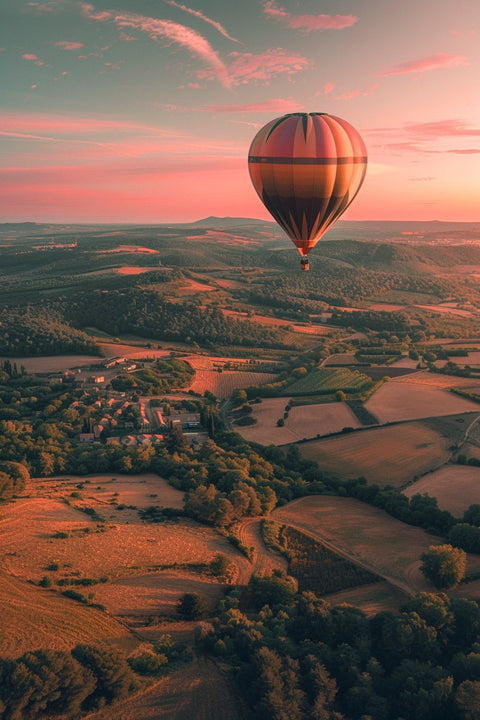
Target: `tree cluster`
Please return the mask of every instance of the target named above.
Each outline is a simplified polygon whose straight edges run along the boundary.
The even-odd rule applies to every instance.
[[[203,344],[241,345],[253,347],[285,347],[281,332],[246,320],[237,320],[225,315],[216,307],[205,307],[195,302],[171,302],[153,289],[135,288],[127,288],[122,291],[94,292],[69,307],[69,312],[73,322],[80,327],[93,326],[114,334],[134,333],[146,337]]]
[[[237,665],[239,684],[256,720],[367,720],[470,720],[480,705],[480,607],[476,601],[423,593],[404,604],[399,614],[383,612],[369,618],[360,609],[347,605],[331,606],[311,592],[298,594],[288,578],[277,575],[270,578],[253,578],[247,594],[239,599],[233,594],[224,601],[213,635],[205,640],[211,651]]]
[[[12,356],[17,355],[26,356],[72,354],[101,355],[100,350],[93,339],[83,332],[73,327],[58,313],[50,309],[39,307],[28,306],[24,308],[3,308],[0,312],[0,345],[2,349],[2,354]]]
[[[66,717],[73,718],[84,712],[90,711],[127,697],[139,687],[138,681],[129,666],[123,654],[110,648],[78,645],[71,652],[48,650],[40,650],[26,653],[16,660],[0,659],[0,717],[8,719],[36,720],[42,718]]]

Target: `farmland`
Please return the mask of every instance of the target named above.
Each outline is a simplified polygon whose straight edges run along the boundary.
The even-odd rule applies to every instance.
[[[338,592],[347,588],[355,587],[376,582],[378,577],[359,566],[352,563],[345,558],[337,555],[327,548],[321,543],[294,528],[284,526],[281,530],[281,535],[285,548],[290,554],[289,573],[298,579],[300,591],[312,591],[319,595]]]
[[[372,571],[391,578],[403,589],[408,588],[416,592],[432,590],[431,586],[418,571],[420,555],[432,544],[439,544],[440,539],[421,530],[394,519],[382,511],[350,498],[315,496],[297,500],[273,511],[272,518],[278,522],[287,524],[312,534],[312,536],[345,553],[347,557],[363,563]],[[467,570],[480,570],[480,557],[468,555]]]
[[[324,471],[333,473],[343,479],[365,477],[368,482],[377,484],[382,487],[388,484],[400,487],[411,481],[417,476],[432,470],[448,460],[450,456],[449,447],[450,441],[439,432],[421,422],[412,422],[386,427],[369,429],[343,436],[314,440],[299,446],[302,456],[316,461]]]
[[[254,425],[235,428],[246,439],[266,445],[280,445],[319,435],[325,435],[342,431],[346,427],[359,428],[361,424],[346,403],[330,403],[294,406],[289,410],[289,414],[283,427],[277,427],[277,419],[283,418],[286,405],[286,398],[267,398],[258,404],[254,403],[252,417],[258,422]]]
[[[442,387],[428,385],[422,382],[409,382],[409,375],[399,379],[395,379],[383,385],[377,391],[366,403],[367,409],[377,417],[383,423],[411,420],[423,418],[469,412],[479,412],[479,404],[455,395]]]
[[[425,476],[404,490],[405,496],[410,497],[416,493],[425,493],[437,498],[439,507],[450,512],[456,517],[461,517],[466,509],[473,503],[480,503],[480,468],[457,465],[447,465]]]
[[[189,388],[194,392],[202,395],[207,391],[211,392],[220,400],[230,397],[234,390],[267,383],[274,381],[277,376],[272,373],[264,373],[244,371],[240,372],[224,370],[220,372],[216,370],[197,370],[193,381]]]
[[[346,368],[337,368],[333,369],[323,368],[319,368],[314,370],[287,387],[285,393],[292,396],[296,395],[325,394],[333,393],[339,389],[347,393],[357,393],[369,386],[371,382],[369,378],[359,371]]]

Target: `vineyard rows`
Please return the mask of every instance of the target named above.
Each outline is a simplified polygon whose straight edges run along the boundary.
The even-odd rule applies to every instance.
[[[291,395],[295,395],[334,392],[338,390],[342,390],[348,392],[359,392],[370,383],[370,379],[358,370],[353,370],[343,368],[319,368],[309,373],[305,376],[299,379],[291,385],[287,386],[286,391]]]
[[[289,564],[289,573],[297,579],[300,591],[312,591],[320,595],[339,592],[343,590],[378,581],[380,578],[376,575],[327,549],[324,545],[310,537],[291,527],[283,527],[281,533],[281,539],[290,557]]]

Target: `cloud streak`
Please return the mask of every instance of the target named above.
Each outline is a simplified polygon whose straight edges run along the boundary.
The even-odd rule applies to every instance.
[[[215,105],[209,106],[208,110],[215,113],[284,113],[300,111],[303,109],[303,106],[290,98],[285,99],[281,98],[275,98],[263,102],[248,104]]]
[[[128,12],[118,13],[111,11],[97,13],[91,4],[82,4],[82,10],[85,16],[91,19],[99,21],[112,20],[122,31],[127,28],[139,30],[146,33],[153,41],[163,41],[168,44],[175,43],[186,49],[193,56],[200,59],[211,68],[211,73],[226,87],[230,87],[230,81],[224,64],[217,53],[206,39],[199,33],[192,29],[180,24],[167,20],[159,19]]]
[[[276,4],[274,0],[267,0],[263,6],[264,14],[268,17],[283,23],[290,28],[298,30],[304,34],[307,34],[313,31],[330,29],[339,30],[352,26],[358,21],[358,17],[351,15],[346,16],[342,15],[328,15],[324,14],[312,15],[294,15]]]
[[[219,33],[228,39],[236,43],[244,44],[241,41],[231,36],[223,26],[218,22],[208,17],[201,12],[187,7],[178,3],[173,0],[164,0],[165,3],[171,6],[181,10],[194,16],[200,19],[214,27]]]
[[[469,65],[466,57],[462,55],[457,55],[439,52],[422,58],[410,60],[396,65],[391,68],[377,74],[382,77],[408,74],[418,74],[435,70]]]

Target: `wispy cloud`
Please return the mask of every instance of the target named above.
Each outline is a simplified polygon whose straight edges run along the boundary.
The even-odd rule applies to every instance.
[[[301,111],[304,106],[289,98],[285,99],[281,98],[275,98],[262,102],[247,104],[239,104],[215,105],[209,106],[208,110],[212,112],[229,113],[284,113]]]
[[[364,97],[368,96],[372,93],[379,87],[379,82],[374,83],[366,89],[354,89],[356,90],[346,92],[335,97],[336,100],[348,100],[360,96]]]
[[[447,53],[439,52],[423,58],[415,59],[398,64],[388,69],[377,74],[383,77],[406,74],[416,74],[435,70],[469,65],[466,57],[462,55],[456,55]]]
[[[448,153],[459,154],[479,154],[480,152],[480,148],[467,148],[463,149],[453,149],[447,150]]]
[[[175,0],[164,0],[165,3],[171,6],[181,10],[194,16],[200,19],[214,27],[219,33],[228,39],[236,43],[241,43],[241,41],[231,36],[223,26],[218,22],[208,17],[201,12],[190,8],[175,2]]]
[[[34,64],[40,67],[45,66],[45,62],[41,61],[37,56],[37,55],[30,53],[25,53],[21,55],[23,59],[34,62]]]
[[[421,123],[409,123],[404,126],[405,131],[409,134],[414,135],[418,138],[435,138],[451,136],[480,136],[480,127],[473,127],[465,121],[457,118],[458,119],[450,119]]]
[[[281,22],[290,28],[299,30],[305,34],[318,30],[332,29],[339,30],[352,26],[358,21],[358,17],[351,15],[346,16],[342,15],[328,15],[324,14],[310,15],[294,15],[276,4],[275,0],[267,0],[262,7],[265,15]]]
[[[112,18],[112,12],[108,11],[95,11],[94,6],[88,3],[81,3],[81,9],[84,16],[90,19],[98,21],[105,21]]]
[[[231,52],[228,56],[233,59],[228,68],[228,75],[232,85],[239,85],[251,82],[266,84],[272,78],[281,75],[293,75],[311,66],[310,61],[295,53],[287,51],[281,48],[274,48],[259,54]]]
[[[125,121],[120,121],[109,118],[100,118],[84,116],[71,116],[43,113],[34,113],[16,114],[4,113],[0,115],[0,132],[7,134],[15,133],[34,134],[40,139],[46,136],[65,136],[78,135],[82,136],[94,133],[109,133],[113,131],[127,133],[150,133],[161,134],[165,136],[178,136],[177,132],[162,128]]]
[[[55,46],[67,51],[72,51],[80,49],[85,46],[84,45],[84,44],[80,42],[64,41],[59,41],[54,43]]]
[[[65,5],[66,0],[50,0],[44,3],[36,2],[29,2],[28,5],[30,7],[41,12],[52,12],[64,5]]]
[[[376,128],[366,131],[378,141],[383,150],[387,150],[396,153],[410,152],[428,154],[448,153],[462,155],[480,154],[480,149],[468,147],[464,148],[458,147],[451,148],[445,147],[445,141],[451,138],[480,138],[480,127],[476,127],[462,119],[455,118],[419,123],[407,123],[399,127],[384,127]]]
[[[196,31],[183,25],[167,20],[159,19],[128,12],[119,13],[111,11],[97,13],[92,5],[83,3],[82,11],[88,18],[99,21],[105,21],[111,19],[122,31],[126,28],[136,29],[146,33],[154,41],[163,41],[167,43],[175,43],[188,50],[191,55],[201,59],[210,69],[210,73],[217,77],[220,82],[227,88],[230,84],[227,69],[217,53],[206,39]]]

